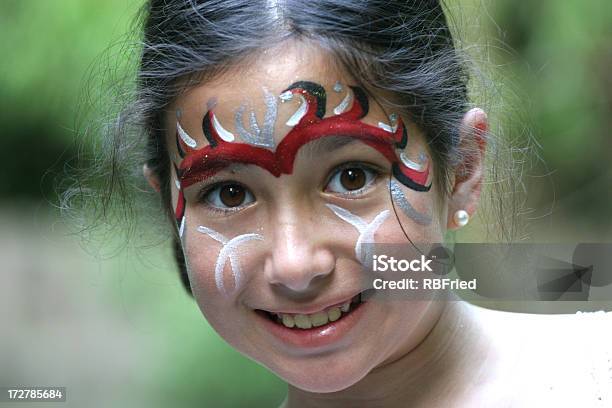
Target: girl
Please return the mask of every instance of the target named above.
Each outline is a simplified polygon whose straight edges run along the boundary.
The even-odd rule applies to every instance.
[[[170,217],[181,279],[214,329],[237,350],[272,370],[290,385],[284,407],[358,407],[595,406],[609,383],[579,380],[592,373],[593,362],[564,353],[568,329],[577,330],[573,320],[488,311],[447,297],[438,290],[411,300],[370,300],[367,279],[374,244],[412,244],[420,253],[445,240],[448,232],[465,226],[477,210],[484,176],[499,172],[485,169],[485,155],[492,136],[485,110],[472,106],[468,98],[468,70],[454,42],[440,1],[253,0],[151,0],[145,9],[143,48],[137,76],[137,97],[118,122],[116,136],[124,135],[127,123],[136,123],[146,138],[145,178],[159,196]]]

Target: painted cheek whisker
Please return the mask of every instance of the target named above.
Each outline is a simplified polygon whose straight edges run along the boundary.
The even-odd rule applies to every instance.
[[[218,255],[215,267],[215,283],[218,290],[225,295],[229,295],[225,287],[223,272],[228,261],[230,262],[230,271],[234,280],[234,290],[240,286],[242,279],[242,274],[239,257],[237,251],[241,244],[254,240],[263,241],[263,236],[259,234],[253,233],[242,234],[230,239],[216,231],[204,226],[198,226],[197,231],[208,236],[222,245]]]
[[[410,203],[404,193],[399,183],[395,180],[391,178],[390,185],[390,189],[392,200],[398,205],[405,215],[412,219],[417,224],[425,226],[431,224],[432,220],[432,216],[429,214],[422,213],[416,210]]]
[[[344,221],[350,224],[357,229],[359,235],[354,248],[357,260],[363,265],[367,264],[368,259],[371,259],[370,250],[362,251],[363,245],[365,243],[374,243],[374,235],[390,214],[390,210],[383,210],[369,223],[358,216],[343,208],[332,204],[325,204],[337,216]]]

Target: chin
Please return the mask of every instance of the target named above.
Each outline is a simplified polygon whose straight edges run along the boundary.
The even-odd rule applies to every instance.
[[[318,393],[331,393],[344,390],[352,386],[364,378],[367,372],[359,375],[354,375],[357,373],[343,373],[338,376],[334,377],[315,375],[304,377],[302,374],[301,378],[291,379],[287,378],[283,378],[284,380],[295,387],[307,392]]]
[[[307,392],[322,393],[330,393],[340,391],[348,388],[359,382],[370,372],[373,367],[370,359],[348,355],[342,356],[326,355],[328,356],[317,356],[303,357],[300,361],[286,362],[277,362],[274,368],[267,366],[277,375],[282,379],[293,386]]]

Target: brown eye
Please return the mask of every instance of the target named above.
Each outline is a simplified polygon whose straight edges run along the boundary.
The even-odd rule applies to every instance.
[[[255,201],[251,192],[245,187],[239,184],[223,184],[209,190],[203,199],[211,206],[220,209],[229,209],[244,206]]]
[[[364,166],[346,167],[335,170],[328,183],[325,189],[326,192],[331,192],[343,195],[358,195],[367,191],[373,184],[380,173],[370,167],[363,165]]]
[[[221,188],[219,194],[221,202],[228,207],[236,207],[240,205],[245,201],[246,193],[243,187],[238,185],[226,185]]]
[[[344,169],[340,175],[340,182],[342,186],[346,189],[350,191],[359,189],[365,186],[367,178],[365,173],[363,169],[357,168],[350,168],[348,169]]]

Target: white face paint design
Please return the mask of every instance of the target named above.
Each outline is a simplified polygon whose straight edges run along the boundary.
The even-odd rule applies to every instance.
[[[307,112],[308,108],[308,104],[306,100],[303,95],[299,94],[294,94],[289,91],[281,94],[279,97],[281,100],[281,102],[284,102],[292,100],[294,96],[298,96],[301,100],[301,104],[295,113],[287,120],[286,125],[292,127],[297,125]]]
[[[347,90],[347,93],[343,100],[333,109],[334,114],[339,115],[345,112],[349,107],[352,99],[351,92]]]
[[[393,179],[390,182],[390,189],[392,198],[395,204],[400,207],[404,214],[406,215],[418,224],[423,225],[427,225],[431,224],[432,220],[431,215],[418,212],[409,202],[402,189],[400,183]]]
[[[277,116],[277,98],[265,88],[263,88],[266,107],[263,125],[260,129],[254,110],[250,110],[249,115],[249,123],[250,131],[244,127],[243,118],[246,108],[245,104],[241,105],[235,114],[235,125],[238,135],[247,143],[257,146],[265,147],[271,149],[275,149],[275,143],[273,135],[274,128]]]
[[[397,129],[398,124],[397,123],[397,114],[391,114],[390,116],[389,114],[390,125],[383,122],[378,122],[378,127],[386,131],[391,133],[395,133]]]
[[[331,204],[327,204],[325,205],[333,211],[335,215],[353,226],[358,230],[359,234],[355,247],[355,253],[356,257],[360,263],[365,266],[369,264],[369,260],[372,258],[371,249],[370,247],[366,247],[366,251],[362,251],[362,244],[367,243],[374,243],[374,235],[390,214],[389,210],[381,211],[369,224],[360,217],[341,207]]]
[[[179,237],[182,238],[183,238],[185,226],[186,218],[186,216],[183,216],[181,220],[180,226],[179,229]]]
[[[177,120],[177,129],[179,136],[183,141],[186,145],[192,148],[196,148],[197,147],[197,143],[195,139],[194,139],[190,136],[188,134],[181,126],[179,122]]]
[[[233,142],[235,138],[235,136],[221,125],[216,116],[216,115],[212,114],[212,122],[213,126],[221,139],[227,142]]]
[[[231,272],[234,279],[234,289],[238,288],[240,284],[242,275],[237,250],[240,245],[251,240],[263,240],[263,236],[259,234],[251,233],[239,235],[231,239],[227,238],[221,234],[209,228],[202,226],[198,226],[197,231],[210,237],[223,245],[219,252],[215,268],[215,281],[217,289],[226,296],[228,293],[224,285],[223,272],[228,259],[230,260]]]
[[[421,172],[425,170],[427,162],[427,156],[422,150],[418,156],[417,161],[410,160],[407,156],[405,152],[400,152],[400,159],[405,166],[411,169]]]

